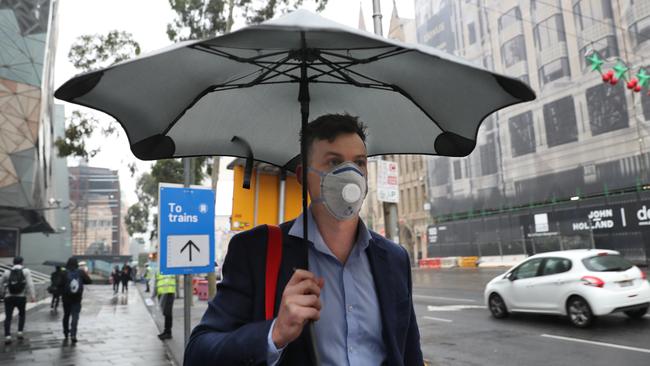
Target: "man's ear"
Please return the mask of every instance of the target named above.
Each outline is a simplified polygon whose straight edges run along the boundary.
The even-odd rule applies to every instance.
[[[302,185],[302,178],[303,168],[302,164],[298,164],[296,168],[296,178],[299,184]]]

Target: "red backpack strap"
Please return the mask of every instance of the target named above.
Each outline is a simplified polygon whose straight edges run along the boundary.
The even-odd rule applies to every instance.
[[[280,264],[282,256],[282,232],[279,226],[271,225],[267,225],[268,230],[267,241],[266,271],[265,278],[265,316],[267,320],[273,319],[274,315],[275,297]]]

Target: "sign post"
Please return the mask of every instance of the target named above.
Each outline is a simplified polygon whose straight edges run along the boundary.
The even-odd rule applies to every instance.
[[[192,187],[161,183],[159,187],[159,263],[160,273],[166,275],[184,275],[184,315],[185,345],[189,339],[191,328],[191,310],[192,291],[191,274],[214,272],[214,212],[215,196],[210,187]]]

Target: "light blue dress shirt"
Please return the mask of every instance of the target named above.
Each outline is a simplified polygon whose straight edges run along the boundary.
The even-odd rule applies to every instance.
[[[382,336],[382,321],[372,273],[366,251],[372,236],[360,219],[356,241],[345,264],[341,263],[326,245],[309,210],[308,235],[310,240],[308,252],[309,270],[319,277],[323,277],[325,283],[320,295],[321,305],[320,320],[314,323],[316,342],[322,366],[359,365],[381,365],[387,355]],[[283,350],[277,350],[271,339],[274,322],[268,335],[268,345],[267,360],[269,365],[276,365]],[[291,236],[303,238],[302,213],[296,220],[289,232]]]

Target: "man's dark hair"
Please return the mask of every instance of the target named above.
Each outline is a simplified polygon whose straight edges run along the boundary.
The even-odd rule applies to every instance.
[[[22,265],[23,263],[23,257],[19,256],[16,256],[13,260],[13,264],[16,265]]]
[[[70,257],[67,262],[66,265],[66,269],[69,270],[75,270],[79,268],[78,261],[78,259],[73,257]]]
[[[343,134],[350,134],[354,133],[358,135],[365,144],[366,140],[366,130],[367,128],[363,122],[359,121],[358,117],[352,116],[346,113],[344,114],[328,114],[320,116],[307,125],[304,131],[301,132],[301,142],[305,141],[307,148],[307,156],[309,156],[311,147],[316,140],[325,140],[332,142],[338,137]]]

